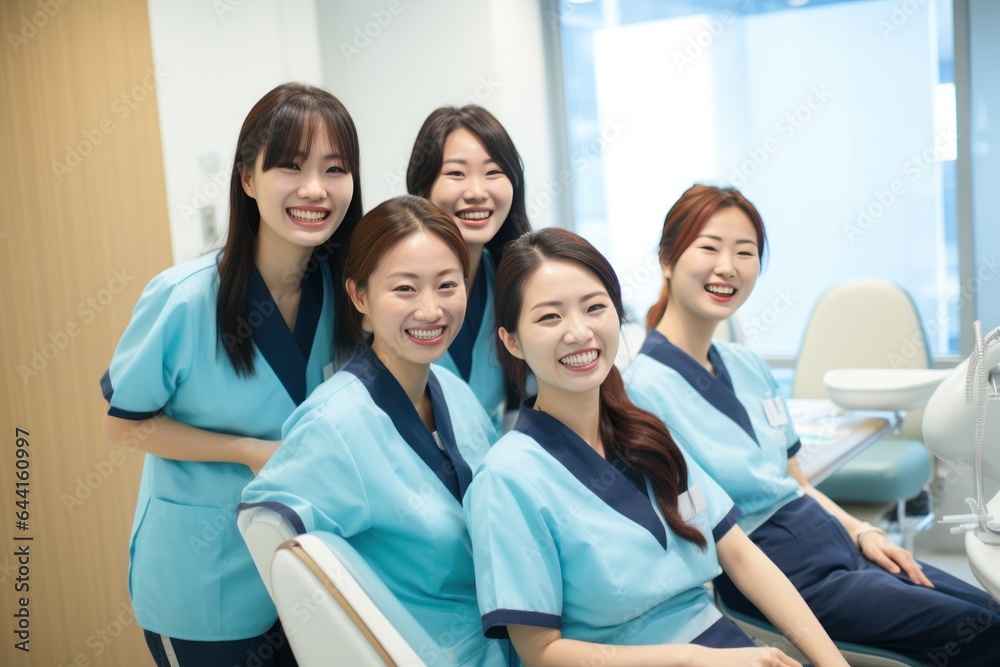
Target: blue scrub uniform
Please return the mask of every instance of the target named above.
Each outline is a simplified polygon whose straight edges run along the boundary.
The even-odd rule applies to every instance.
[[[427,382],[437,428],[437,439],[428,431],[400,385],[369,348],[365,350],[311,395],[287,420],[283,445],[244,492],[240,510],[261,505],[284,515],[298,532],[326,531],[345,537],[436,642],[460,664],[496,667],[508,664],[509,643],[487,640],[480,631],[470,539],[465,524],[461,501],[476,467],[498,435],[466,383],[443,369],[433,368]]]
[[[218,286],[217,252],[163,271],[145,289],[101,383],[111,416],[143,421],[160,414],[200,429],[269,440],[280,439],[282,423],[322,380],[324,367],[331,363],[334,309],[331,275],[324,262],[304,279],[294,335],[288,328],[260,275],[255,270],[248,293],[249,321],[256,345],[253,378],[238,377],[224,352],[217,348],[216,309]],[[249,467],[234,463],[212,463],[172,460],[146,454],[131,536],[129,588],[139,627],[170,638],[203,642],[222,642],[260,636],[275,624],[278,616],[234,520],[242,488],[254,477]],[[142,440],[142,430],[130,437]]]
[[[905,575],[892,575],[862,556],[841,524],[810,497],[801,495],[797,482],[787,475],[787,459],[801,447],[792,425],[767,416],[768,410],[780,397],[779,389],[764,360],[743,346],[716,341],[708,352],[714,375],[654,329],[624,376],[632,401],[662,418],[679,444],[728,492],[745,513],[741,523],[751,538],[792,581],[833,639],[879,647],[933,664],[1000,665],[1000,605],[982,591],[928,565],[920,564],[936,589],[913,585]],[[764,618],[723,574],[715,583],[726,603],[738,611]]]
[[[435,365],[444,368],[461,377],[467,382],[498,430],[502,421],[506,397],[506,386],[496,353],[498,339],[494,323],[494,289],[496,277],[496,265],[489,251],[484,249],[479,271],[470,297],[463,326],[448,352]]]
[[[605,644],[638,645],[692,642],[707,632],[718,634],[717,641],[727,641],[727,626],[747,647],[754,644],[722,619],[704,585],[721,571],[714,544],[735,525],[740,512],[723,491],[697,465],[689,464],[688,491],[679,498],[679,510],[688,523],[697,527],[708,540],[705,551],[674,534],[663,519],[648,481],[599,455],[570,429],[551,416],[531,409],[533,398],[523,404],[516,426],[493,447],[475,476],[466,499],[466,519],[471,530],[483,630],[490,636],[504,636],[507,623],[559,629],[565,638]]]

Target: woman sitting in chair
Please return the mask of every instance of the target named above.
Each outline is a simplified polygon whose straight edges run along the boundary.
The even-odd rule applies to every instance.
[[[630,402],[614,363],[623,311],[619,282],[607,260],[583,238],[562,229],[545,229],[523,236],[507,246],[497,274],[496,320],[502,345],[499,356],[506,371],[522,388],[529,368],[537,380],[539,394],[523,403],[515,427],[488,452],[469,489],[464,505],[472,536],[483,627],[491,637],[508,633],[520,658],[529,666],[616,665],[663,667],[669,665],[794,666],[799,664],[776,648],[758,648],[734,623],[721,617],[704,585],[724,568],[819,667],[847,666],[844,660],[790,583],[735,526],[739,511],[725,494],[697,465],[688,465],[660,420]]]
[[[469,269],[468,251],[456,224],[438,208],[419,197],[403,196],[384,202],[361,219],[351,241],[346,268],[347,291],[355,307],[349,330],[362,349],[347,366],[316,389],[285,423],[283,443],[259,475],[244,491],[240,512],[262,505],[283,515],[299,533],[324,530],[345,537],[442,649],[457,655],[457,665],[507,666],[508,643],[487,641],[480,633],[470,538],[463,517],[462,499],[477,465],[498,435],[469,386],[452,373],[430,365],[444,354],[463,322]]]
[[[663,419],[677,443],[720,484],[744,512],[738,524],[796,586],[832,638],[897,652],[924,663],[996,666],[1000,657],[1000,605],[985,593],[937,569],[917,562],[911,553],[891,542],[882,531],[854,518],[809,484],[795,457],[801,445],[785,408],[776,382],[761,357],[739,345],[711,340],[717,323],[732,316],[750,294],[758,276],[765,245],[764,225],[755,207],[735,189],[696,185],[684,193],[666,215],[659,254],[665,280],[661,299],[649,312],[647,323],[650,332],[624,378],[632,401]],[[724,574],[714,584],[728,607],[759,618],[763,616]]]

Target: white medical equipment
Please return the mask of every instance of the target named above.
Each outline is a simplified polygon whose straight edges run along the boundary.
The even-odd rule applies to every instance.
[[[996,519],[1000,511],[1000,493],[987,504],[983,487],[983,477],[1000,480],[1000,352],[1000,326],[984,337],[981,322],[974,322],[975,348],[970,358],[958,365],[942,383],[929,401],[924,415],[923,430],[927,444],[940,458],[973,464],[975,497],[966,499],[972,512],[964,515],[945,516],[942,522],[956,523],[951,532],[966,532],[966,548],[973,573],[991,594],[1000,599],[1000,522]]]

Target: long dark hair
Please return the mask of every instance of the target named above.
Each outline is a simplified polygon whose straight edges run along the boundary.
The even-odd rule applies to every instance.
[[[667,213],[663,227],[659,249],[659,259],[662,266],[670,266],[695,241],[710,218],[723,208],[737,207],[748,217],[756,232],[759,258],[763,262],[766,243],[766,235],[761,216],[752,203],[736,188],[696,184],[684,192]],[[664,281],[659,300],[647,313],[646,324],[647,330],[655,328],[666,311],[670,285]]]
[[[658,505],[671,530],[684,539],[704,548],[707,541],[698,529],[683,522],[677,507],[677,497],[687,489],[687,466],[683,455],[662,422],[654,415],[636,406],[628,397],[620,372],[613,366],[600,388],[599,433],[608,458],[619,461],[632,470],[650,479]],[[621,324],[625,317],[619,280],[607,259],[588,242],[574,233],[557,228],[546,228],[523,236],[508,245],[497,272],[495,312],[496,326],[515,334],[523,303],[523,292],[527,281],[546,261],[561,261],[573,263],[594,275],[602,284],[611,298]],[[515,378],[523,393],[528,369],[526,362],[512,355],[504,345],[497,345],[499,360],[508,377]]]
[[[469,105],[461,107],[442,107],[432,112],[424,122],[415,141],[407,170],[406,181],[408,193],[427,198],[440,173],[443,161],[444,144],[451,133],[460,128],[466,129],[478,139],[492,159],[496,161],[513,185],[513,195],[510,212],[496,234],[485,246],[497,262],[501,261],[504,245],[530,230],[526,206],[523,164],[518,152],[506,130],[492,114],[480,106]]]
[[[469,279],[470,266],[469,253],[457,224],[439,208],[424,198],[408,195],[403,195],[385,201],[363,216],[352,239],[345,269],[345,278],[353,281],[359,291],[366,291],[369,279],[385,255],[401,242],[416,233],[423,232],[436,236],[454,252],[459,261],[467,284]],[[369,342],[369,335],[363,329],[363,315],[353,307],[345,322],[348,339],[356,349]]]
[[[278,86],[262,97],[249,112],[239,133],[230,184],[228,236],[219,260],[219,290],[216,314],[218,335],[217,344],[226,354],[238,376],[251,377],[254,373],[253,329],[248,324],[250,316],[247,300],[248,289],[255,265],[256,239],[261,217],[256,200],[246,194],[241,183],[241,170],[254,168],[259,153],[263,151],[262,169],[266,171],[293,158],[300,150],[309,151],[313,133],[320,128],[326,131],[331,145],[337,148],[353,178],[353,193],[351,202],[342,221],[330,239],[315,249],[305,271],[320,270],[320,263],[326,263],[331,270],[333,285],[324,285],[324,289],[333,289],[335,305],[334,357],[345,357],[345,315],[353,309],[344,288],[344,266],[350,238],[362,212],[358,138],[354,124],[344,105],[327,91],[300,83],[287,83]]]

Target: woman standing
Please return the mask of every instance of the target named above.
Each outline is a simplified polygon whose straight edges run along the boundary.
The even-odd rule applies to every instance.
[[[496,362],[494,328],[492,320],[496,266],[501,259],[504,245],[530,230],[526,211],[523,168],[520,157],[509,135],[495,117],[481,107],[470,105],[459,108],[447,107],[436,109],[425,121],[414,144],[407,173],[408,193],[427,198],[452,218],[460,229],[469,251],[471,272],[468,307],[462,327],[448,351],[438,364],[459,375],[471,386],[496,425],[500,427],[509,391],[501,370]]]
[[[145,288],[101,384],[109,406],[104,431],[113,443],[139,446],[146,454],[130,545],[130,591],[137,618],[157,665],[165,666],[240,664],[250,655],[274,656],[261,662],[276,665],[291,659],[282,636],[274,607],[234,521],[241,491],[277,448],[282,423],[323,379],[323,370],[333,361],[332,341],[341,341],[342,317],[334,314],[351,306],[342,290],[345,247],[361,214],[358,137],[349,113],[334,96],[314,87],[293,83],[279,86],[257,101],[240,130],[231,178],[229,231],[224,249],[164,271]]]

